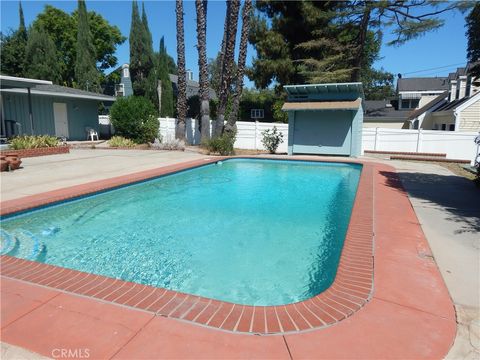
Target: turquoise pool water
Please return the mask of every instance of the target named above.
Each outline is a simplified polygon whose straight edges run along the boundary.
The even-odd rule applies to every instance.
[[[253,305],[280,305],[308,299],[326,289],[334,279],[350,216],[361,170],[361,165],[270,160],[234,159],[181,172],[133,185],[2,219],[2,252],[14,256],[92,273],[237,303]]]

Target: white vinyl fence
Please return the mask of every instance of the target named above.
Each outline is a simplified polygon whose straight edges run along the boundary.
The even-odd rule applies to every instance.
[[[475,132],[463,132],[395,129],[383,128],[363,128],[362,153],[366,150],[406,152],[446,153],[448,159],[458,159],[474,161],[479,149],[474,140],[479,134]],[[284,141],[279,147],[278,152],[287,153],[288,131],[288,124],[276,123],[248,122],[237,122],[237,135],[235,147],[241,149],[263,150],[261,131],[275,127],[283,134]],[[159,118],[160,126],[160,135],[164,141],[173,139],[175,135],[175,118]],[[186,119],[186,134],[188,143],[196,145],[200,143],[200,134],[196,119]],[[104,126],[109,125],[108,116],[99,116],[99,122]]]
[[[237,132],[236,141],[234,146],[239,149],[265,150],[262,144],[262,132],[267,129],[273,129],[274,125],[283,135],[283,143],[281,143],[277,151],[281,153],[287,153],[288,131],[288,124],[278,123],[244,122],[239,121],[237,124]],[[162,139],[170,140],[174,138],[175,134],[175,118],[159,118],[160,124],[160,132]],[[198,129],[197,119],[186,119],[186,135],[188,143],[195,145],[200,143],[200,133]],[[213,121],[211,123],[210,129],[212,130]]]
[[[412,130],[379,128],[363,128],[362,151],[368,150],[383,151],[408,152],[437,153],[445,153],[449,159],[471,160],[472,164],[479,150],[473,139],[480,133],[472,132],[460,132],[448,131],[426,130]]]

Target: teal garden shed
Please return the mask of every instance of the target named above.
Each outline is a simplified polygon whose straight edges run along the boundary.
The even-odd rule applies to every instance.
[[[330,84],[289,85],[284,87],[289,96],[282,109],[288,112],[288,154],[314,154],[352,156],[359,156],[361,151],[363,116],[362,102],[364,98],[362,83],[332,83]]]
[[[86,128],[92,128],[98,132],[99,124],[98,118],[99,106],[102,102],[106,105],[112,104],[115,98],[111,96],[55,85],[49,81],[0,75],[1,138],[19,135],[51,135],[65,138],[69,140],[86,140]]]

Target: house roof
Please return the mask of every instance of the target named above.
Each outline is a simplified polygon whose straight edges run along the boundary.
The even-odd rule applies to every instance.
[[[192,96],[198,95],[200,86],[198,82],[197,81],[189,80],[187,78],[186,86],[187,84],[187,98],[191,97]],[[178,82],[178,76],[173,74],[169,74],[170,81],[176,86]],[[212,99],[216,99],[217,95],[214,89],[210,88],[209,89],[209,98]]]
[[[51,84],[45,84],[43,85],[36,85],[31,88],[31,94],[50,96],[59,97],[64,97],[82,99],[87,99],[101,101],[114,101],[117,99],[114,97],[87,91]],[[25,93],[27,89],[21,88],[2,88],[1,92],[20,93]]]
[[[4,88],[4,87],[27,88],[32,87],[36,85],[42,84],[47,85],[52,84],[52,82],[47,80],[43,80],[27,78],[17,77],[4,75],[0,75],[0,87]]]
[[[448,95],[448,91],[445,91],[420,108],[412,112],[408,117],[409,120],[412,120],[416,118],[425,112],[429,110],[429,109],[443,101],[447,102],[446,101],[446,99]]]
[[[452,110],[456,108],[463,103],[470,99],[470,97],[464,97],[460,99],[459,99],[449,102],[447,102],[433,111],[433,112],[437,112],[442,111]]]
[[[398,79],[397,84],[397,91],[401,92],[402,91],[436,91],[447,90],[449,86],[448,82],[446,77],[417,77],[413,78],[402,78]]]
[[[282,108],[283,111],[300,110],[355,110],[359,108],[361,104],[361,99],[359,98],[353,101],[330,101],[308,102],[285,102]]]
[[[396,121],[394,120],[402,121],[408,118],[408,111],[402,110],[397,110],[392,106],[390,101],[386,100],[368,100],[364,102],[365,114],[365,118],[381,120],[389,120]]]

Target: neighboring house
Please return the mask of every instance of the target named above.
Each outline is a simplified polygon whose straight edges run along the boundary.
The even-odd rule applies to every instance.
[[[439,95],[423,106],[419,109],[411,113],[406,123],[407,128],[418,129],[452,131],[480,131],[480,87],[475,86],[472,77],[468,75],[468,64],[466,68],[458,68],[456,72],[448,75],[448,90]]]
[[[133,95],[133,88],[130,76],[129,65],[130,64],[123,64],[119,70],[120,70],[121,78],[120,83],[115,85],[115,96],[118,97],[128,96]]]
[[[400,77],[397,82],[398,110],[411,110],[422,107],[424,105],[429,102],[448,89],[448,78],[442,77],[428,77],[402,78]]]
[[[364,102],[365,109],[364,113],[363,126],[365,128],[390,128],[401,129],[408,118],[409,112],[408,110],[400,110],[396,109],[397,101],[395,100],[368,100]]]
[[[124,64],[112,72],[118,74],[120,78],[119,82],[115,84],[108,84],[104,92],[110,95],[114,95],[118,97],[124,96],[128,96],[133,95],[133,89],[129,69],[129,64]],[[199,91],[199,83],[193,80],[193,73],[191,70],[187,70],[186,74],[187,82],[186,91],[187,95],[187,99],[193,96],[198,95]],[[169,74],[170,80],[171,80],[174,94],[176,96],[178,92],[177,85],[178,80],[178,76],[173,74]],[[214,90],[210,88],[209,91],[209,95],[210,99],[217,99],[217,96]]]
[[[116,98],[101,94],[55,85],[48,81],[0,75],[1,132],[1,137],[10,137],[16,135],[30,134],[41,135],[50,135],[67,138],[69,140],[86,140],[86,128],[91,128],[98,131],[98,109],[100,103],[111,104]]]
[[[186,89],[187,99],[193,96],[195,96],[199,94],[199,84],[198,82],[193,80],[189,80],[187,76],[187,84]],[[173,74],[169,74],[170,80],[172,83],[174,95],[177,96],[178,90],[177,86],[178,80],[178,76]],[[211,88],[209,88],[209,98],[215,100],[217,99],[216,91]]]

